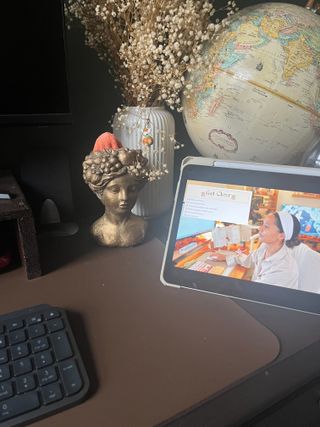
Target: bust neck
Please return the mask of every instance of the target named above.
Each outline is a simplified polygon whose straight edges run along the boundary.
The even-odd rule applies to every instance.
[[[113,225],[119,226],[126,223],[132,215],[131,212],[125,212],[122,214],[116,214],[109,212],[105,211],[104,218],[105,221]]]

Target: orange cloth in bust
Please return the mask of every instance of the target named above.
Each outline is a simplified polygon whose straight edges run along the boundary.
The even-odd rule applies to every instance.
[[[93,150],[94,152],[99,151],[107,150],[108,149],[112,149],[116,150],[122,147],[122,145],[120,141],[115,137],[115,135],[109,132],[105,132],[100,135],[97,139],[94,146]]]

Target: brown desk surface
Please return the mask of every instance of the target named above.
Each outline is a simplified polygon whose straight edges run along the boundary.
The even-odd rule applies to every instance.
[[[150,426],[162,421],[202,400],[271,361],[279,354],[279,344],[277,338],[243,309],[229,299],[192,291],[166,287],[160,283],[159,276],[163,247],[159,240],[153,239],[138,247],[127,249],[111,249],[92,246],[87,254],[79,252],[73,259],[42,277],[27,282],[22,268],[0,275],[0,313],[42,303],[65,307],[71,314],[70,319],[92,383],[91,392],[88,399],[80,405],[35,423],[41,427],[52,426]],[[47,261],[59,259],[57,248],[52,247],[46,255]]]

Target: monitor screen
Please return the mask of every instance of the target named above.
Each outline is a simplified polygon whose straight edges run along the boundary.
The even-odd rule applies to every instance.
[[[3,2],[1,6],[1,18],[0,33],[2,42],[0,80],[1,89],[0,106],[0,124],[5,125],[60,123],[71,121],[68,93],[64,33],[63,4],[62,0],[33,0],[29,1],[11,1]]]

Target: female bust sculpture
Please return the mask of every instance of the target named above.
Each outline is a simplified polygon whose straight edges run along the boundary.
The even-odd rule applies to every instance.
[[[131,211],[136,201],[138,194],[148,179],[147,159],[142,155],[141,150],[132,150],[123,148],[117,149],[109,149],[91,152],[85,159],[83,163],[83,176],[85,181],[101,201],[105,207],[105,213],[91,225],[91,233],[99,244],[107,246],[121,246],[123,247],[132,246],[142,242],[145,236],[147,223],[144,219],[131,213]]]

